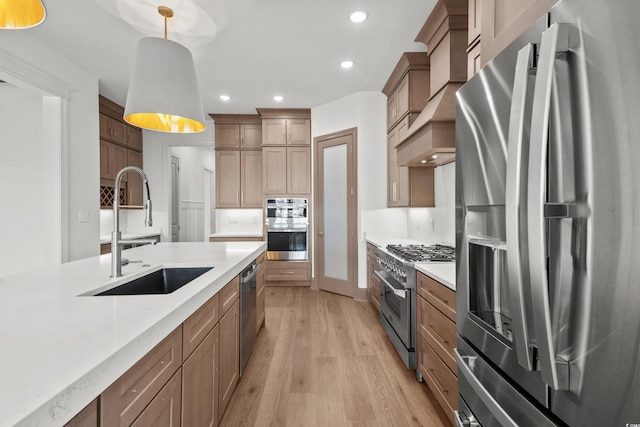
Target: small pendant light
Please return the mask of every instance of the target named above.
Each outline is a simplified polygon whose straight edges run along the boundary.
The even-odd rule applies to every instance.
[[[164,38],[147,37],[139,41],[132,71],[124,113],[124,120],[131,124],[145,129],[173,133],[194,133],[203,131],[206,127],[203,109],[197,82],[193,58],[190,51],[182,45],[167,39],[167,19],[173,17],[173,12],[169,7],[161,6],[157,10],[164,18]]]
[[[34,27],[40,24],[45,20],[46,14],[46,10],[41,0],[0,0],[0,29],[22,29]]]

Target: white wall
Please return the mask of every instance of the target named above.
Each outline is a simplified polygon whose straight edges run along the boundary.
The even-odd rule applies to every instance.
[[[52,189],[43,196],[41,208],[48,214],[43,239],[48,247],[54,246],[55,262],[78,259],[99,254],[99,148],[98,79],[39,43],[26,31],[3,31],[0,43],[0,78],[44,98],[42,102],[43,152],[50,159],[44,167],[46,171],[46,181],[41,183],[42,188]],[[32,225],[29,221],[15,226],[23,230]],[[30,160],[25,157],[19,165],[27,168]],[[80,222],[79,213],[89,218],[86,222]],[[3,136],[2,147],[7,144]],[[24,126],[32,126],[28,120]]]
[[[143,135],[144,146],[143,157],[144,170],[149,179],[150,190],[152,195],[154,227],[161,227],[161,241],[171,241],[170,230],[171,221],[170,214],[171,192],[171,172],[170,165],[171,157],[170,152],[173,147],[189,146],[198,147],[212,147],[214,142],[214,129],[212,120],[207,120],[207,129],[201,133],[180,135],[144,130]],[[214,166],[207,159],[205,163],[213,170]],[[133,223],[129,217],[129,226]]]
[[[360,92],[320,106],[312,108],[312,138],[346,129],[357,127],[358,207],[358,236],[362,236],[361,227],[361,211],[386,208],[386,96],[380,92]],[[366,288],[366,240],[358,238],[358,288]]]

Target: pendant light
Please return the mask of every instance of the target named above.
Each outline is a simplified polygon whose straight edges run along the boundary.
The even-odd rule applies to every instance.
[[[174,133],[194,133],[203,131],[206,127],[203,109],[197,82],[193,58],[190,51],[182,45],[167,39],[167,19],[173,17],[173,12],[169,7],[161,6],[157,10],[164,18],[164,38],[148,37],[139,41],[132,71],[123,119],[132,125],[151,130]]]
[[[0,29],[22,29],[34,27],[40,24],[45,20],[46,12],[43,2],[40,0],[0,0]]]

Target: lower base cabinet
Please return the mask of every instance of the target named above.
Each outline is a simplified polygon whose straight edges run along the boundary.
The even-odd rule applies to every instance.
[[[228,404],[239,379],[239,365],[240,361],[239,344],[240,333],[239,324],[239,300],[238,299],[221,319],[219,324],[220,328],[220,344],[219,359],[218,363],[219,367],[219,414],[220,420]]]
[[[182,426],[198,426],[209,427],[216,426],[219,420],[218,403],[218,368],[220,333],[220,326],[217,324],[183,364],[183,403],[182,407],[183,415]]]
[[[182,378],[182,368],[178,370],[165,386],[161,390],[143,411],[132,425],[132,427],[181,427],[181,414],[182,392],[181,388]]]
[[[265,275],[265,280],[266,286],[310,286],[311,276],[311,263],[308,261],[265,261],[266,272]]]
[[[218,425],[230,401],[239,379],[240,353],[239,280],[237,276],[147,354],[69,422],[66,427],[128,426],[139,427],[214,427]],[[262,298],[262,320],[264,320],[264,298]]]

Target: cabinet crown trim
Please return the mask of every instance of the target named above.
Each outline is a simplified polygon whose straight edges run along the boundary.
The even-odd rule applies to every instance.
[[[261,124],[261,117],[256,114],[218,114],[210,113],[209,116],[214,120],[215,124],[227,123],[230,124]]]
[[[287,109],[271,108],[255,108],[261,118],[290,118],[311,119],[311,109],[307,109],[301,108],[298,109],[294,108]]]

